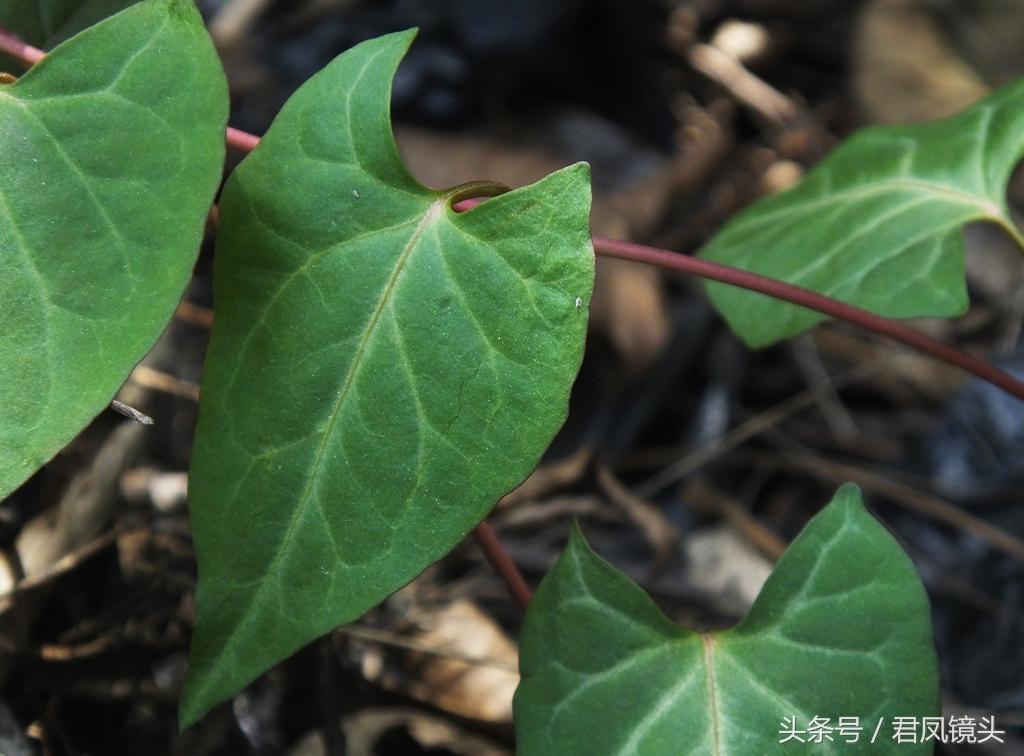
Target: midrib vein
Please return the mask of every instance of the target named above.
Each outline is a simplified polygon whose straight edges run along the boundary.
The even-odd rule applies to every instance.
[[[325,456],[329,439],[357,375],[366,349],[392,296],[398,280],[407,263],[408,259],[425,231],[444,208],[447,198],[442,198],[432,204],[414,230],[399,256],[388,280],[361,336],[341,389],[333,404],[304,488],[294,509],[279,547],[267,567],[264,578],[251,595],[246,612],[254,604],[269,582],[266,577],[273,574],[289,545],[314,488]],[[242,630],[250,621],[251,615],[246,613],[226,644],[221,655],[228,651]],[[209,677],[204,688],[215,678]]]
[[[383,312],[389,303],[398,279],[409,257],[429,223],[436,217],[440,203],[435,202],[416,226],[396,262],[394,268],[362,334],[341,389],[331,408],[328,421],[324,429],[314,462],[296,510],[301,510],[305,505],[313,489],[321,467],[329,439],[361,365],[366,348],[377,327]],[[285,549],[295,523],[299,518],[294,515],[279,552]]]
[[[875,195],[883,195],[894,190],[917,191],[939,197],[943,197],[951,201],[977,209],[997,222],[1007,220],[1004,211],[993,201],[950,187],[920,179],[902,177],[883,179],[860,186],[849,187],[836,190],[826,190],[823,195],[795,204],[789,205],[760,214],[749,222],[750,225],[758,225],[775,221],[788,215],[808,212],[823,206]]]
[[[721,726],[713,655],[713,638],[705,633],[702,637],[704,644],[705,665],[707,672],[707,686],[711,719],[713,754],[719,756],[723,754],[720,738],[720,730]]]

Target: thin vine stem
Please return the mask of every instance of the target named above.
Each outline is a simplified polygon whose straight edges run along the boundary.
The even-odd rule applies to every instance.
[[[532,599],[532,591],[514,561],[502,545],[489,522],[483,521],[475,527],[472,534],[488,561],[501,578],[509,594],[521,609],[525,612]]]
[[[45,57],[45,52],[28,44],[4,27],[0,25],[0,51],[10,56],[23,62],[29,67],[37,63]]]
[[[737,268],[661,249],[623,241],[594,237],[595,252],[607,256],[661,267],[757,292],[840,319],[872,332],[888,337],[962,369],[1024,400],[1024,383],[1006,372],[976,357],[897,322],[804,288]],[[515,563],[501,544],[490,525],[485,520],[473,530],[474,538],[518,605],[525,610],[532,598],[532,592]],[[43,51],[28,44],[0,25],[0,50],[32,67],[46,56]],[[230,127],[226,130],[226,144],[232,148],[248,152],[256,148],[261,140],[258,136]],[[1007,229],[1018,243],[1024,242],[1018,229]],[[461,202],[465,209],[476,203]]]
[[[260,141],[259,137],[229,126],[226,130],[226,142],[228,146],[239,150],[248,152],[254,150]]]
[[[662,267],[705,279],[712,280],[756,292],[828,315],[904,344],[963,370],[1001,389],[1024,401],[1024,382],[992,364],[903,324],[805,288],[738,268],[662,249],[619,240],[594,237],[593,242],[596,254]],[[231,128],[228,135],[228,145],[241,150],[252,150],[258,143],[260,138]],[[1006,229],[1024,248],[1024,240],[1017,229]],[[464,200],[455,209],[469,209],[477,203],[472,200]]]
[[[594,245],[597,252],[604,255],[662,267],[753,291],[825,314],[902,343],[970,373],[1024,400],[1024,382],[988,362],[924,334],[900,323],[807,289],[741,269],[661,249],[623,241],[595,238]]]
[[[623,241],[594,237],[593,242],[597,254],[654,265],[757,292],[843,320],[867,330],[890,338],[964,370],[1024,400],[1024,382],[984,360],[930,337],[905,325],[807,289],[741,269],[666,250]],[[43,51],[29,45],[0,25],[0,50],[31,66],[46,56]],[[226,133],[226,142],[230,147],[249,152],[259,145],[260,137],[229,126]],[[1024,239],[1018,229],[1006,228],[1016,242],[1024,245]],[[472,206],[467,202],[462,202],[463,207]]]

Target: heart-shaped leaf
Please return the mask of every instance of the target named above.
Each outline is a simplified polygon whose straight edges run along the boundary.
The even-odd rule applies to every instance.
[[[889,317],[950,316],[962,313],[968,305],[964,272],[963,226],[970,221],[990,221],[1007,230],[1024,248],[1024,237],[1014,224],[1006,202],[1007,181],[1016,163],[1024,154],[1024,78],[950,119],[924,125],[870,128],[860,132],[839,147],[792,190],[761,200],[729,222],[701,253],[703,257],[796,284]],[[709,296],[736,333],[752,346],[763,346],[799,333],[825,319],[824,315],[734,287],[709,282]]]
[[[303,86],[286,104],[262,142],[234,173],[223,195],[215,270],[216,323],[208,358],[190,483],[192,523],[200,574],[190,672],[179,715],[185,727],[269,667],[317,636],[358,617],[454,547],[502,496],[529,473],[565,418],[569,391],[581,360],[593,277],[588,166],[580,164],[459,214],[450,205],[463,191],[429,191],[409,176],[398,155],[389,127],[390,80],[414,35],[407,32],[368,41],[345,53]]]
[[[896,717],[925,717],[939,714],[939,688],[927,597],[909,559],[883,527],[866,512],[855,486],[844,486],[825,510],[813,519],[782,557],[747,616],[731,630],[702,634],[680,628],[663,615],[639,587],[592,552],[577,531],[554,570],[543,581],[527,614],[521,638],[521,684],[514,699],[519,754],[644,754],[710,754],[813,753],[930,754],[932,743],[896,743],[892,737]],[[859,742],[848,741],[855,731],[839,732],[840,717],[858,718]],[[831,739],[809,746],[814,717]]]
[[[227,88],[216,53],[191,0],[147,0],[89,29],[60,46],[13,85],[0,86],[0,370],[0,497],[9,493],[101,411],[166,326],[188,280],[197,254],[206,216],[221,174],[227,113]]]

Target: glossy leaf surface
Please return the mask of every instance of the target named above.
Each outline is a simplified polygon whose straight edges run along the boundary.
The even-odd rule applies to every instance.
[[[546,577],[528,611],[521,638],[521,683],[514,702],[519,754],[743,755],[759,753],[874,754],[930,754],[933,744],[895,744],[891,718],[939,715],[939,688],[928,601],[911,562],[884,528],[865,511],[856,487],[846,485],[827,508],[812,520],[783,556],[747,616],[731,630],[702,634],[678,627],[668,619],[636,584],[594,554],[577,531],[555,569]],[[828,718],[834,728],[842,717],[858,717],[864,731],[858,743],[849,743],[837,731],[821,744],[780,743],[780,726],[787,717],[795,717],[795,731],[806,730],[814,717]],[[880,718],[884,723],[874,744],[869,741]]]
[[[454,193],[427,190],[410,177],[397,155],[390,128],[390,80],[414,35],[402,32],[367,42],[347,52],[304,85],[285,106],[260,145],[234,173],[223,195],[215,272],[216,324],[208,357],[190,485],[192,521],[199,565],[196,630],[180,721],[186,726],[276,662],[338,625],[357,618],[455,546],[498,500],[529,473],[565,418],[569,392],[581,359],[593,276],[593,253],[589,235],[589,170],[582,164],[559,171],[534,185],[496,197],[461,215],[450,208]]]
[[[61,45],[13,85],[0,86],[0,407],[0,497],[12,491],[101,411],[166,326],[190,276],[202,236],[205,218],[222,171],[227,103],[226,86],[219,61],[196,10],[188,0],[149,0],[106,20]]]
[[[790,282],[889,317],[950,316],[961,314],[968,305],[964,269],[963,225],[971,221],[991,221],[1008,230],[1023,247],[1024,240],[1011,218],[1006,199],[1007,182],[1016,163],[1024,154],[1024,78],[952,118],[924,125],[869,128],[855,135],[826,158],[796,188],[758,202],[729,222],[701,253],[703,257]],[[826,319],[821,314],[736,288],[713,283],[707,285],[712,301],[736,333],[752,346],[763,346],[797,334]]]

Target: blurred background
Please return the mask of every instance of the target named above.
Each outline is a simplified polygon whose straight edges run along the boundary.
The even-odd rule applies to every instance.
[[[729,626],[744,614],[786,544],[845,480],[860,483],[869,504],[911,554],[931,596],[946,712],[996,717],[1005,745],[947,747],[939,753],[1024,754],[1024,405],[937,362],[843,325],[827,324],[789,343],[756,353],[745,350],[710,310],[697,281],[624,262],[600,259],[586,357],[567,424],[536,473],[499,503],[490,522],[534,586],[558,557],[574,517],[597,550],[639,582],[675,621],[701,629]],[[483,178],[521,186],[578,159],[594,166],[594,233],[693,253],[732,215],[762,195],[788,188],[844,137],[864,124],[913,122],[947,116],[1024,72],[1024,0],[275,0],[200,0],[232,84],[232,126],[262,134],[291,92],[332,58],[363,39],[416,25],[421,31],[393,86],[397,141],[415,176],[437,188]],[[364,618],[312,644],[179,737],[175,712],[193,619],[194,564],[188,528],[186,478],[202,364],[212,313],[209,237],[190,289],[169,330],[118,396],[156,421],[150,428],[108,411],[0,508],[0,754],[27,754],[511,754],[518,612],[473,542],[466,543]],[[1023,375],[1024,267],[1019,252],[993,228],[967,229],[971,310],[956,321],[916,321],[913,325]],[[46,47],[128,1],[64,2],[17,32]],[[1010,191],[1019,211],[1024,187],[1018,177]]]

